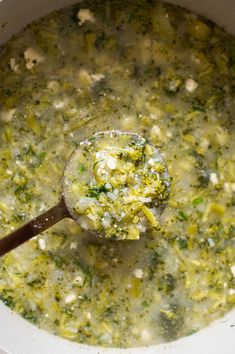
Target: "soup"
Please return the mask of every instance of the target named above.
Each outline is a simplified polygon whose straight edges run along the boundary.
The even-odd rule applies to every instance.
[[[234,140],[235,41],[233,37],[208,20],[179,7],[152,1],[123,2],[119,1],[101,2],[97,0],[80,2],[76,5],[57,11],[30,25],[0,48],[0,229],[3,236],[58,202],[60,191],[60,180],[66,160],[79,142],[95,132],[115,129],[137,133],[148,139],[158,148],[167,164],[172,181],[168,205],[161,217],[161,227],[141,233],[139,240],[119,241],[100,239],[69,219],[62,222],[0,259],[0,299],[13,310],[36,325],[52,333],[77,342],[108,347],[134,347],[161,343],[194,333],[231,309],[235,301],[235,159]]]

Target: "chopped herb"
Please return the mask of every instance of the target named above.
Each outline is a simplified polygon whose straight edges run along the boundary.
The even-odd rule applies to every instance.
[[[92,269],[84,262],[79,258],[75,256],[76,257],[73,257],[74,264],[77,265],[81,269],[85,276],[83,284],[83,288],[86,285],[90,286],[92,285],[93,275]]]
[[[24,220],[25,222],[26,215],[24,214],[15,214],[12,218],[12,222],[18,224],[23,223]]]
[[[36,156],[38,160],[36,166],[37,164],[37,167],[41,165],[43,162],[46,156],[46,152],[45,151],[41,151],[43,152],[38,152],[40,153],[36,154]]]
[[[0,299],[4,304],[10,308],[14,308],[15,304],[15,300],[13,296],[9,295],[5,292],[4,291],[1,295],[0,293]]]
[[[148,308],[149,306],[149,302],[146,300],[141,303],[143,307]]]
[[[183,221],[187,221],[189,219],[188,215],[184,212],[183,211],[179,211],[178,214],[179,219]]]
[[[195,206],[200,204],[204,202],[203,198],[201,197],[197,197],[193,199],[192,204]]]
[[[188,243],[187,239],[183,238],[178,238],[178,242],[180,250],[181,249],[187,249],[188,247]]]
[[[53,261],[56,265],[59,268],[63,268],[63,267],[66,263],[66,258],[61,256],[61,255],[54,253],[51,252],[49,253]]]
[[[88,190],[87,196],[91,198],[95,198],[98,199],[101,193],[105,193],[109,191],[108,190],[105,185],[101,185],[103,186],[90,186]]]
[[[205,112],[205,106],[204,102],[203,102],[199,99],[195,97],[195,98],[190,97],[192,106],[193,109],[197,111],[204,112]]]
[[[27,285],[31,286],[29,287],[37,288],[41,288],[43,285],[45,281],[45,278],[43,277],[35,279],[34,279],[28,282],[27,281]]]
[[[82,163],[80,163],[78,167],[79,172],[81,173],[85,171],[86,169],[84,164]]]
[[[23,317],[33,323],[36,323],[37,321],[37,317],[35,313],[35,311],[30,310],[26,310],[26,308],[22,314],[22,318]]]
[[[148,272],[149,279],[152,280],[155,276],[157,272],[158,268],[163,262],[161,257],[158,251],[153,251],[150,261]]]

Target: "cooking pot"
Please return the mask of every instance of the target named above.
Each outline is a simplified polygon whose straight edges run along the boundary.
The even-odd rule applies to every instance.
[[[233,354],[235,351],[235,309],[222,318],[213,323],[209,326],[190,336],[182,338],[173,342],[155,346],[130,349],[100,348],[74,343],[58,337],[41,330],[31,324],[13,312],[0,302],[0,354],[74,354],[72,353],[81,354],[109,354],[113,353],[122,354],[132,354],[143,353],[150,354],[154,353],[163,354],[196,354],[201,353],[212,354]],[[0,45],[8,39],[15,33],[31,21],[47,14],[54,10],[79,1],[69,0],[0,0]],[[235,0],[171,0],[170,2],[181,5],[205,16],[222,26],[235,35]]]

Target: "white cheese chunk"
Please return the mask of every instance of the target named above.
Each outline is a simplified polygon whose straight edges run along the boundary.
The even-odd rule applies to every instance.
[[[16,59],[15,58],[11,58],[9,62],[11,69],[12,70],[17,73],[20,71],[19,68],[19,64],[16,63]]]
[[[76,295],[73,293],[69,293],[71,294],[66,295],[65,299],[65,303],[68,304],[74,302],[76,299]]]
[[[86,312],[86,316],[88,320],[91,320],[92,316],[90,312]]]
[[[185,85],[186,90],[191,93],[193,93],[198,86],[197,82],[192,79],[187,79]]]
[[[84,277],[81,272],[80,274],[79,272],[78,276],[77,274],[73,281],[73,284],[80,286],[82,286],[84,282]]]
[[[88,9],[80,9],[77,14],[77,17],[79,21],[80,26],[81,25],[88,21],[91,22],[95,23],[95,18],[92,12]]]
[[[210,177],[210,181],[213,185],[217,185],[219,182],[217,174],[215,172],[211,172],[213,173],[210,173],[210,176],[209,179]]]
[[[45,60],[45,58],[36,50],[30,47],[24,52],[24,57],[26,61],[26,67],[29,71],[30,70],[36,65],[41,62]]]
[[[144,274],[142,269],[135,269],[134,274],[135,277],[139,279],[142,279],[143,278],[143,274]]]
[[[231,271],[234,277],[235,277],[235,263],[232,267],[231,265]]]
[[[151,130],[150,134],[152,135],[150,136],[157,136],[161,135],[161,129],[156,125],[154,125]]]
[[[71,250],[75,250],[77,247],[77,242],[71,242],[70,244],[70,248]]]
[[[228,289],[228,295],[234,295],[235,293],[235,289]]]
[[[47,83],[47,87],[48,89],[53,91],[56,92],[58,91],[59,87],[59,83],[57,81],[53,80],[52,80]]]
[[[44,239],[40,238],[38,240],[39,247],[41,250],[45,250],[46,248],[46,243]]]
[[[105,78],[105,75],[97,73],[98,74],[92,74],[91,77],[94,83],[99,81]]]
[[[5,122],[11,122],[13,118],[14,114],[16,110],[17,109],[11,109],[9,110],[5,110],[0,113],[0,120],[4,121]]]
[[[55,100],[54,102],[53,100],[53,104],[52,102],[54,108],[60,110],[58,109],[62,109],[66,106],[66,102],[62,100]]]
[[[148,343],[152,338],[152,337],[148,329],[143,329],[141,333],[141,339],[144,341],[142,342]]]
[[[106,165],[107,163],[107,167],[111,170],[112,170],[116,169],[116,159],[112,157],[108,157],[107,160]]]
[[[214,247],[215,245],[215,243],[213,239],[212,238],[208,238],[208,243],[210,247]]]

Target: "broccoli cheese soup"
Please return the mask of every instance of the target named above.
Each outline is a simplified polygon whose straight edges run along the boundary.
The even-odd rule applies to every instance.
[[[99,131],[119,130],[138,134],[155,146],[166,163],[172,180],[168,204],[160,218],[156,220],[149,198],[155,198],[161,187],[154,175],[163,173],[163,168],[148,151],[151,168],[142,161],[138,168],[152,171],[141,186],[134,179],[135,154],[144,154],[133,146],[121,156],[115,149],[111,154],[106,145],[95,150],[93,168],[100,182],[85,186],[83,199],[78,199],[75,212],[85,211],[87,219],[82,219],[80,225],[68,218],[0,259],[0,298],[3,303],[37,326],[57,335],[76,342],[108,347],[136,347],[161,343],[192,334],[233,308],[235,300],[235,133],[234,125],[235,105],[235,38],[207,19],[179,7],[154,1],[87,1],[55,12],[31,24],[0,48],[0,229],[2,237],[57,203],[61,190],[60,181],[65,162],[81,141]],[[121,221],[125,227],[118,237],[128,236],[126,241],[96,237],[95,230],[109,226],[113,233]],[[124,189],[134,187],[129,210],[124,193],[118,197],[113,184],[119,185],[114,166],[123,172]],[[102,200],[108,201],[110,210],[102,210]],[[79,173],[85,175],[86,165],[80,162]],[[80,189],[81,177],[78,184],[71,182],[70,186]],[[97,207],[91,212],[90,198]],[[128,216],[128,225],[122,219]]]

